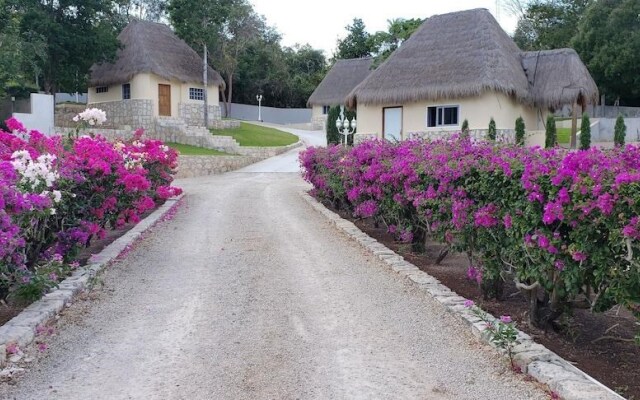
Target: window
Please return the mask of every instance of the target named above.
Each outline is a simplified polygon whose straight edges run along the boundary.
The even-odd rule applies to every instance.
[[[131,88],[129,83],[122,85],[122,96],[123,100],[126,100],[131,98]]]
[[[330,107],[330,106],[325,105],[324,107],[323,105],[323,109],[322,111],[323,115],[327,115],[329,113]]]
[[[189,99],[194,100],[204,100],[204,89],[200,88],[189,88]]]
[[[427,107],[427,127],[454,126],[458,126],[459,116],[459,106],[437,106],[433,107]]]
[[[97,87],[96,89],[96,93],[106,93],[108,92],[108,88],[107,86],[103,86],[101,87]]]

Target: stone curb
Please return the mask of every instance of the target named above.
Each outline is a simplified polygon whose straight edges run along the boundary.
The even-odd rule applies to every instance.
[[[167,201],[155,211],[122,236],[107,246],[99,253],[92,256],[88,261],[86,265],[77,269],[67,278],[60,283],[57,288],[26,308],[18,315],[0,327],[0,351],[0,368],[6,364],[6,346],[15,343],[22,349],[35,340],[37,327],[46,323],[66,307],[80,293],[91,288],[94,283],[93,278],[125,251],[129,249],[143,234],[151,228],[173,209],[184,196],[183,194]]]
[[[302,192],[300,196],[317,211],[326,217],[339,229],[389,266],[393,271],[406,278],[413,284],[439,302],[449,312],[461,320],[469,327],[472,334],[484,342],[495,348],[506,356],[505,352],[493,345],[485,331],[485,324],[463,305],[466,299],[454,292],[434,278],[363,232],[353,223],[344,219],[327,208],[306,192]],[[522,371],[541,383],[545,384],[564,400],[619,400],[624,398],[542,345],[535,343],[528,334],[518,330],[518,344],[514,349],[514,361]]]

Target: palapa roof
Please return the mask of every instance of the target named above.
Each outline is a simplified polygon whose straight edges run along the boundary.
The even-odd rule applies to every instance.
[[[309,98],[308,103],[309,106],[318,105],[336,105],[343,104],[348,94],[371,73],[371,68],[373,64],[373,58],[367,57],[368,58],[347,59],[337,60],[320,84],[316,88]]]
[[[541,104],[555,109],[567,104],[572,104],[576,101],[586,103],[597,104],[598,98],[598,89],[590,74],[574,49],[566,49],[526,52],[522,52],[522,64],[530,84],[530,92],[535,104]]]
[[[489,91],[504,93],[522,103],[544,107],[552,107],[578,100],[579,95],[587,99],[598,98],[597,89],[593,80],[575,52],[567,61],[562,59],[570,54],[563,50],[540,58],[543,62],[539,62],[536,77],[526,75],[525,68],[531,61],[527,53],[523,53],[487,9],[474,9],[429,17],[407,41],[347,96],[347,105],[354,108],[356,103],[381,105],[386,104],[400,104],[428,100],[442,100],[477,96]],[[584,85],[578,90],[559,90],[569,82],[573,85]],[[555,65],[564,69],[541,68],[541,64]],[[556,84],[559,88],[549,89]]]
[[[179,38],[175,34],[167,25],[141,20],[132,20],[122,31],[118,37],[123,47],[117,52],[115,63],[108,63],[94,64],[91,68],[89,86],[105,86],[129,82],[134,75],[141,73],[152,73],[168,80],[177,80],[183,82],[192,82],[203,83],[202,59],[192,48]],[[208,86],[225,86],[224,81],[218,72],[209,67],[208,72]]]

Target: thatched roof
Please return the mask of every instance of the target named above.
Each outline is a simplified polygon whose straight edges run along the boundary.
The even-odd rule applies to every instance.
[[[560,49],[544,51],[522,52],[522,64],[530,84],[530,90],[534,103],[555,109],[567,104],[572,104],[577,101],[585,103],[597,104],[598,98],[598,89],[586,67],[573,49]]]
[[[324,78],[311,95],[308,101],[308,106],[319,105],[336,105],[343,104],[348,94],[372,72],[373,58],[368,58],[348,59],[338,60]]]
[[[536,76],[537,83],[531,85],[523,67],[529,60],[501,27],[487,9],[474,9],[429,17],[412,36],[381,65],[347,96],[348,107],[355,107],[356,103],[381,105],[386,104],[400,104],[428,100],[451,99],[477,96],[489,91],[504,93],[525,104],[534,104],[541,107],[558,106],[558,99],[574,101],[578,98],[570,99],[571,91],[565,90],[562,95],[548,95],[546,84],[563,82],[562,78],[574,74],[579,74],[578,82],[593,81],[578,57],[563,63],[559,57],[552,62],[569,69],[550,71],[547,77]],[[581,94],[586,98],[598,97],[595,85],[589,85]]]
[[[183,82],[203,83],[202,61],[201,57],[172,31],[167,25],[147,21],[133,20],[123,29],[118,38],[123,46],[117,53],[115,63],[108,63],[94,64],[91,68],[89,86],[105,86],[129,82],[134,75],[141,73],[152,73],[168,80],[177,80]],[[208,74],[208,85],[225,86],[224,82],[219,73],[209,67]]]

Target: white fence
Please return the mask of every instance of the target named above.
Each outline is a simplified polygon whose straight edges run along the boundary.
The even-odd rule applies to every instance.
[[[54,133],[54,96],[45,94],[32,93],[30,98],[31,104],[31,113],[13,113],[13,117],[17,119],[29,130],[36,130],[46,135],[50,135]]]
[[[607,106],[594,106],[590,105],[585,108],[585,110],[591,118],[616,118],[620,113],[626,118],[640,118],[640,107]],[[572,112],[571,106],[565,106],[556,112],[556,116],[565,117],[570,117]],[[578,108],[578,109],[580,113],[580,108]]]
[[[261,113],[262,121],[265,122],[284,125],[289,124],[298,124],[309,123],[311,120],[312,113],[311,109],[285,109],[261,106]],[[249,121],[257,121],[259,112],[258,110],[258,106],[231,103],[230,118]],[[224,106],[221,102],[221,106],[224,111]]]

